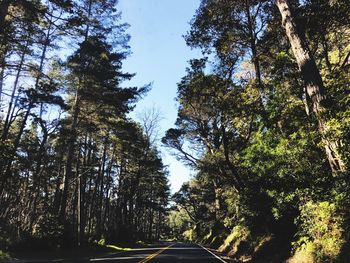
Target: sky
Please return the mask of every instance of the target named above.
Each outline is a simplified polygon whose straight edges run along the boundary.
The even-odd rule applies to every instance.
[[[177,89],[177,84],[185,74],[186,68],[190,59],[200,57],[200,50],[192,50],[187,46],[183,37],[189,29],[189,22],[194,15],[196,10],[199,6],[200,0],[119,0],[119,9],[122,13],[122,21],[131,24],[127,32],[131,36],[130,45],[132,54],[124,61],[123,70],[128,72],[137,74],[127,85],[140,87],[148,83],[153,82],[152,89],[144,99],[138,103],[134,112],[131,116],[137,118],[136,116],[146,110],[154,107],[159,109],[163,118],[160,123],[160,136],[162,137],[167,129],[173,127],[177,116],[177,105],[175,100]],[[168,149],[161,147],[163,161],[165,165],[169,165],[169,178],[172,194],[180,189],[181,185],[190,178],[191,170],[173,157]]]

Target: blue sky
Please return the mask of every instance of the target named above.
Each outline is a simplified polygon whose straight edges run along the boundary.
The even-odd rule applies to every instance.
[[[177,114],[177,106],[175,100],[177,88],[177,84],[184,75],[188,60],[196,57],[200,57],[200,52],[187,47],[182,36],[189,30],[189,22],[194,15],[196,10],[199,6],[200,0],[119,0],[119,9],[122,13],[122,21],[130,24],[128,32],[131,36],[130,46],[132,54],[124,63],[123,70],[137,75],[127,84],[133,86],[142,86],[153,81],[153,88],[143,100],[138,103],[134,112],[140,112],[153,106],[160,109],[164,118],[161,122],[161,137],[166,130],[174,126]],[[177,191],[181,186],[183,182],[189,180],[190,170],[168,153],[167,149],[162,149],[164,163],[169,166],[171,188],[173,192]]]

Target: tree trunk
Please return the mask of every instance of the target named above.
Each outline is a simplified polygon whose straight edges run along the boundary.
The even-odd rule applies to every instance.
[[[34,104],[30,103],[24,117],[24,119],[21,124],[19,131],[15,139],[13,148],[12,149],[7,160],[7,162],[5,166],[5,170],[2,176],[0,183],[0,197],[6,187],[7,181],[11,176],[11,169],[13,161],[20,143],[20,140],[25,128],[26,121],[23,121],[28,119],[31,108],[32,110],[33,105]]]
[[[151,240],[152,240],[153,229],[153,225],[154,211],[152,208],[149,208],[149,222],[148,235],[148,239]]]
[[[253,23],[248,1],[245,1],[246,14],[247,18],[250,41],[250,47],[252,54],[252,61],[254,66],[255,74],[255,81],[258,87],[260,92],[260,96],[263,97],[262,83],[261,78],[260,64],[256,46],[256,38],[253,26]]]
[[[265,120],[266,117],[266,113],[264,107],[264,101],[265,93],[264,88],[261,77],[260,61],[257,49],[256,31],[255,26],[256,22],[255,19],[257,18],[252,17],[252,14],[251,14],[249,2],[246,0],[245,3],[245,10],[247,18],[247,23],[249,34],[250,49],[252,54],[251,62],[253,63],[255,74],[254,84],[258,90],[259,94],[259,100],[258,102],[261,110],[261,114]]]
[[[282,24],[285,30],[290,43],[299,68],[306,86],[306,92],[312,103],[312,111],[316,116],[318,123],[318,129],[321,134],[326,153],[333,175],[337,175],[337,173],[345,170],[345,166],[339,153],[339,146],[337,142],[331,140],[327,134],[328,128],[325,122],[324,115],[323,117],[324,109],[321,103],[324,98],[324,88],[322,79],[314,59],[309,50],[305,37],[298,32],[296,23],[292,15],[291,8],[288,0],[276,0],[276,4],[282,16]]]
[[[5,62],[4,60],[1,64],[0,73],[0,109],[2,108],[2,104],[3,98],[2,99],[3,89],[4,80],[5,72]]]
[[[2,136],[1,138],[3,141],[7,139],[8,133],[10,129],[12,121],[11,123],[10,119],[11,120],[12,107],[14,107],[15,97],[17,90],[21,72],[22,72],[22,68],[24,63],[25,57],[29,43],[27,40],[25,48],[23,49],[17,71],[13,87],[9,104],[7,111]],[[4,71],[4,68],[1,72],[2,75]],[[1,79],[4,76],[0,76]],[[1,83],[2,86],[2,80],[0,83]]]
[[[59,216],[61,220],[64,220],[66,216],[66,211],[68,192],[69,185],[69,181],[72,176],[72,169],[74,153],[75,148],[74,145],[76,141],[77,133],[77,128],[78,120],[80,109],[80,100],[79,87],[76,92],[74,105],[74,109],[72,123],[70,129],[70,134],[68,142],[68,147],[66,161],[65,169],[63,179],[62,178],[63,184],[62,182],[63,187],[61,203],[60,208],[60,212]]]
[[[40,124],[43,132],[42,138],[43,137],[39,147],[35,163],[36,161],[35,169],[32,176],[33,184],[33,189],[32,202],[30,202],[31,212],[33,216],[31,218],[30,225],[30,229],[32,229],[34,222],[36,218],[38,202],[40,195],[42,180],[41,176],[43,171],[42,165],[44,156],[45,156],[45,146],[47,142],[49,134],[47,128],[46,128],[43,120],[40,120]]]
[[[0,109],[2,109],[2,104],[4,100],[2,94],[3,96],[3,90],[5,77],[6,65],[6,55],[8,54],[9,50],[9,43],[6,35],[3,35],[3,36],[0,34],[0,76]]]
[[[101,165],[98,177],[98,180],[96,184],[96,190],[99,186],[99,190],[97,190],[96,199],[96,226],[96,230],[97,236],[102,236],[103,230],[103,223],[102,225],[103,219],[103,214],[104,206],[103,208],[104,190],[104,176],[106,164],[107,146],[109,145],[107,144],[108,138],[105,138],[102,157],[101,161]]]
[[[29,104],[22,120],[19,131],[15,139],[13,148],[9,156],[6,166],[2,181],[1,180],[0,187],[0,197],[5,187],[7,179],[11,176],[11,169],[13,161],[13,159],[19,147],[24,130],[32,109],[34,108],[35,104],[33,100],[33,98],[29,98]],[[44,61],[45,63],[47,49],[49,45],[49,41],[51,36],[51,29],[53,24],[52,20],[52,16],[51,18],[46,35],[42,53],[41,54],[39,67],[36,78],[35,83],[34,89],[37,90],[39,86],[39,82],[41,78],[43,73],[42,73],[44,66]]]
[[[75,96],[74,108],[72,124],[70,130],[70,136],[68,146],[66,164],[65,171],[63,179],[63,190],[61,203],[60,214],[59,216],[61,220],[65,219],[66,207],[69,183],[69,179],[71,178],[72,174],[72,165],[74,154],[74,144],[76,140],[77,127],[80,110],[80,93],[81,81],[79,81]],[[88,6],[88,12],[87,17],[89,20],[91,16],[92,0],[90,0]],[[89,22],[86,26],[85,35],[84,40],[87,40],[90,28],[89,29]]]
[[[7,0],[2,0],[0,3],[0,36],[2,37],[3,33],[4,35],[5,27],[5,21],[6,17],[8,14],[8,12],[10,4],[11,1]]]
[[[235,189],[239,192],[243,190],[244,186],[244,184],[236,168],[232,162],[231,162],[229,154],[229,148],[228,139],[226,133],[226,127],[223,125],[221,126],[222,134],[222,140],[224,152],[225,160],[227,166],[231,172],[233,177],[233,182]],[[222,124],[225,121],[222,117]]]
[[[5,57],[7,52],[5,32],[5,19],[8,14],[9,7],[10,5],[10,1],[8,0],[2,0],[0,3],[0,59],[1,63],[0,80],[0,108],[1,110],[2,96],[3,90],[3,86],[5,67]]]
[[[8,14],[8,12],[10,4],[10,0],[4,0],[0,1],[0,48],[3,48],[5,49],[5,50],[2,50],[0,49],[0,60],[4,65],[5,57],[7,52],[6,52],[6,39],[5,33],[6,25],[5,26],[6,17]],[[2,68],[1,75],[5,74],[4,73],[4,68]],[[2,78],[1,81],[1,86],[2,84]],[[1,90],[0,90],[1,93],[3,91]],[[0,94],[0,98],[1,100],[1,96]]]

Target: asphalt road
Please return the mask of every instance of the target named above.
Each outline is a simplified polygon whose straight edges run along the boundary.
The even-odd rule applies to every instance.
[[[170,244],[165,244],[158,247],[135,249],[102,257],[89,259],[89,261],[79,261],[82,262],[94,262],[98,263],[107,262],[143,263],[171,263],[175,262],[184,263],[215,263],[226,262],[205,249],[197,245],[188,244],[180,243],[168,243]]]

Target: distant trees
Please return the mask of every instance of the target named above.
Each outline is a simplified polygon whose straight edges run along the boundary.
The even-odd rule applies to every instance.
[[[349,63],[348,56],[350,45],[348,35],[349,18],[344,12],[350,8],[346,1],[232,1],[210,0],[202,1],[191,23],[191,28],[185,38],[189,46],[201,49],[205,57],[199,60],[192,60],[186,75],[178,85],[178,118],[173,129],[168,130],[163,140],[165,145],[172,148],[179,159],[190,165],[198,174],[173,197],[178,205],[171,215],[174,219],[177,210],[180,215],[188,211],[187,221],[191,222],[184,235],[208,243],[217,248],[223,243],[223,250],[231,246],[237,249],[237,259],[259,249],[253,245],[263,236],[273,235],[272,241],[287,247],[294,241],[296,253],[311,253],[311,257],[320,262],[345,257],[341,253],[341,246],[348,242],[347,235],[339,233],[347,228],[349,216],[347,212],[349,191],[349,157],[348,124],[349,114],[344,103],[348,100]],[[335,224],[333,230],[328,230],[316,238],[315,229],[310,222],[323,224],[332,216],[342,219]],[[335,246],[327,250],[322,240],[336,238]],[[317,223],[316,209],[322,210],[325,216],[324,221]],[[196,208],[207,207],[197,217],[193,216]],[[193,199],[198,206],[193,209]],[[299,234],[300,239],[292,237]]]
[[[118,23],[120,14],[116,7],[116,1],[68,1],[1,1],[1,34],[0,58],[1,62],[0,169],[0,231],[4,234],[0,241],[2,247],[24,242],[30,245],[40,241],[42,246],[78,245],[95,240],[104,239],[109,242],[134,242],[140,239],[158,239],[162,231],[169,192],[166,168],[163,164],[158,150],[141,126],[126,116],[149,87],[122,88],[120,84],[134,75],[122,72],[122,63],[128,53],[128,37],[124,32],[126,25]]]

